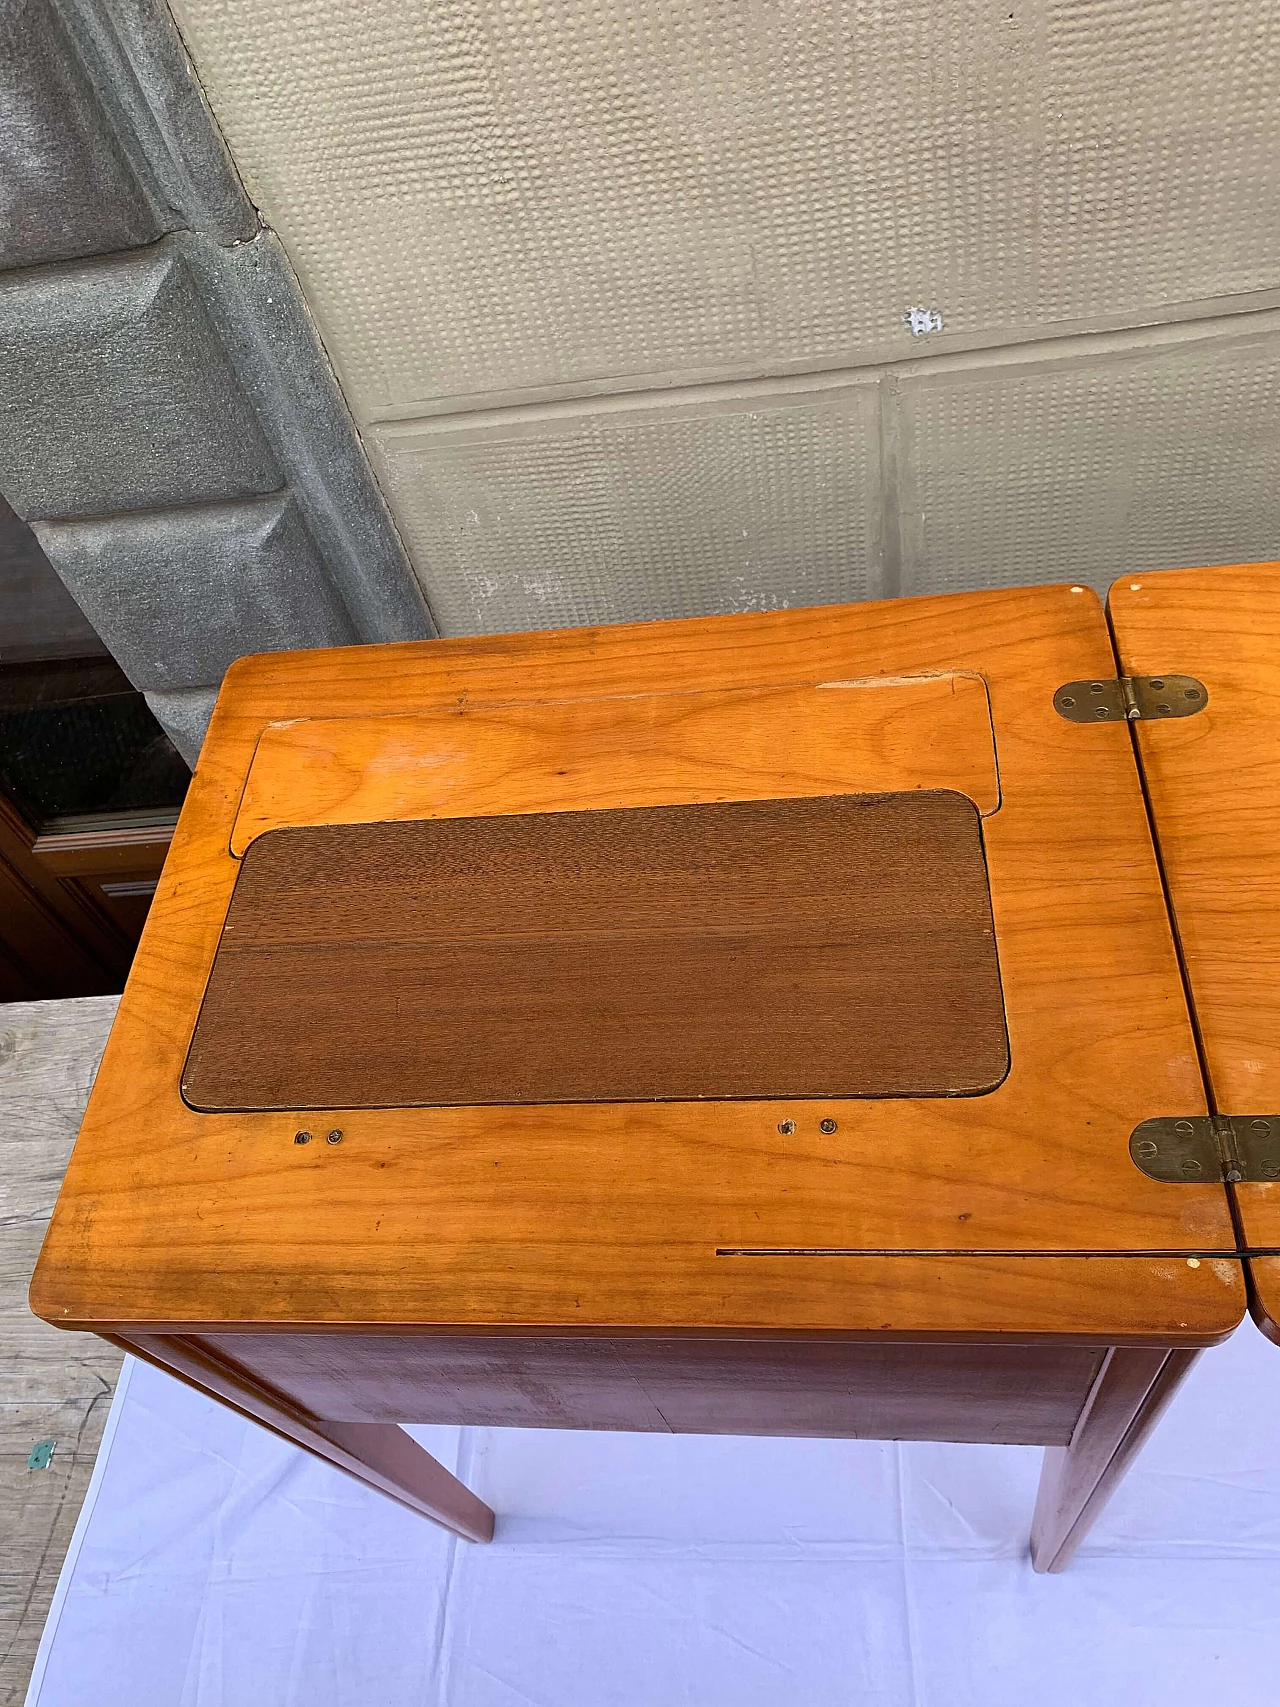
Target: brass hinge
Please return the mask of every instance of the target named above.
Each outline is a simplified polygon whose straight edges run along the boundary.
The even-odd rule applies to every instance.
[[[1130,677],[1075,681],[1064,684],[1054,693],[1054,706],[1065,719],[1078,722],[1176,718],[1190,716],[1204,709],[1208,701],[1208,693],[1203,683],[1191,676],[1177,675]]]
[[[1130,1136],[1129,1147],[1132,1160],[1146,1175],[1165,1183],[1254,1183],[1280,1180],[1280,1115],[1252,1116],[1205,1116],[1152,1118],[1140,1123]]]

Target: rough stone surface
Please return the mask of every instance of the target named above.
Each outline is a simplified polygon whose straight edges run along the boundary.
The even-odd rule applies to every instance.
[[[250,240],[258,231],[258,219],[211,114],[166,0],[47,0],[59,9],[109,120],[124,139],[139,175],[169,229],[192,229],[227,244]]]
[[[37,269],[0,279],[0,486],[17,513],[27,520],[111,512],[224,499],[277,490],[283,482],[280,467],[237,380],[184,259],[172,240],[125,257]]]
[[[32,270],[0,281],[0,337],[7,336],[12,356],[0,380],[0,482],[19,512],[35,522],[45,551],[127,673],[144,689],[159,692],[208,687],[234,658],[252,651],[430,636],[433,626],[286,261],[268,234],[230,249],[182,232],[127,257]]]
[[[191,768],[195,768],[219,691],[217,685],[173,692],[146,693],[147,704],[174,746]]]
[[[210,115],[164,0],[5,0],[0,9],[0,270],[121,251],[151,243],[167,231],[189,227],[228,242],[250,239],[258,222]]]
[[[39,522],[34,525],[44,551],[123,669],[139,689],[160,691],[197,687],[219,679],[233,660],[251,652],[352,643],[356,636],[291,497],[284,494],[252,501],[74,521]]]
[[[20,516],[37,524],[59,571],[188,757],[195,757],[223,669],[247,651],[430,636],[433,625],[288,262],[246,197],[164,0],[10,0],[0,13],[0,487]]]
[[[154,241],[166,227],[137,178],[118,136],[106,118],[56,10],[45,0],[6,0],[0,11],[0,270],[121,249]]]
[[[166,241],[181,252],[200,284],[206,309],[235,366],[245,394],[262,422],[284,475],[362,640],[371,641],[428,638],[434,633],[432,619],[388,511],[290,265],[276,239],[265,231],[255,241],[226,248],[198,236],[183,233]]]

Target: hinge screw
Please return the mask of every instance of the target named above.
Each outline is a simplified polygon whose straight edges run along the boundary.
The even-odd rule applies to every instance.
[[[341,1129],[331,1129],[326,1136],[326,1140],[328,1144],[333,1145],[340,1143],[343,1138],[343,1133]]]
[[[821,1120],[819,1124],[819,1128],[822,1133],[826,1135],[834,1134],[838,1129],[838,1124],[836,1120],[828,1117]]]
[[[790,1136],[794,1134],[797,1128],[795,1120],[790,1119],[785,1119],[778,1123],[778,1132],[784,1136]]]
[[[296,1131],[294,1138],[295,1145],[304,1145],[312,1141],[312,1133],[309,1131]]]

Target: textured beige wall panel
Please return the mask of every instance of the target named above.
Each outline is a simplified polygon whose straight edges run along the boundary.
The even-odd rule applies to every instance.
[[[272,0],[174,0],[175,12],[248,187],[289,250],[359,418],[412,413],[435,402],[628,380],[772,372],[909,353],[908,307],[937,309],[950,337],[1017,336],[1065,321],[1138,319],[1180,303],[1252,292],[1280,282],[1280,69],[1280,10],[1269,0],[895,0]]]
[[[1280,555],[1280,6],[1257,0],[1215,6],[1172,0],[172,0],[210,99],[252,193],[293,259],[442,632],[458,634],[1068,579],[1101,587],[1122,571]],[[937,313],[943,327],[913,338],[908,309]]]
[[[1138,338],[1076,341],[1055,359],[965,358],[893,383],[898,396],[890,414],[899,470],[901,592],[918,593],[1077,579],[1104,590],[1112,579],[1131,571],[1280,557],[1280,314],[1272,312],[1222,322],[1211,337],[1193,326],[1154,334],[1145,349]]]
[[[877,387],[872,382],[780,397],[750,388],[692,405],[595,406],[518,411],[467,427],[441,422],[375,427],[368,445],[442,634],[454,635],[857,600],[882,595]]]

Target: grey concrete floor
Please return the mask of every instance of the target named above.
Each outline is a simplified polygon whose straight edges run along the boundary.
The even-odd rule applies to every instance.
[[[22,1703],[53,1591],[87,1488],[122,1360],[119,1351],[93,1336],[60,1332],[35,1319],[27,1305],[27,1288],[117,1004],[117,996],[0,1006],[0,1707]],[[48,1440],[55,1443],[47,1468],[29,1468],[33,1447]]]

